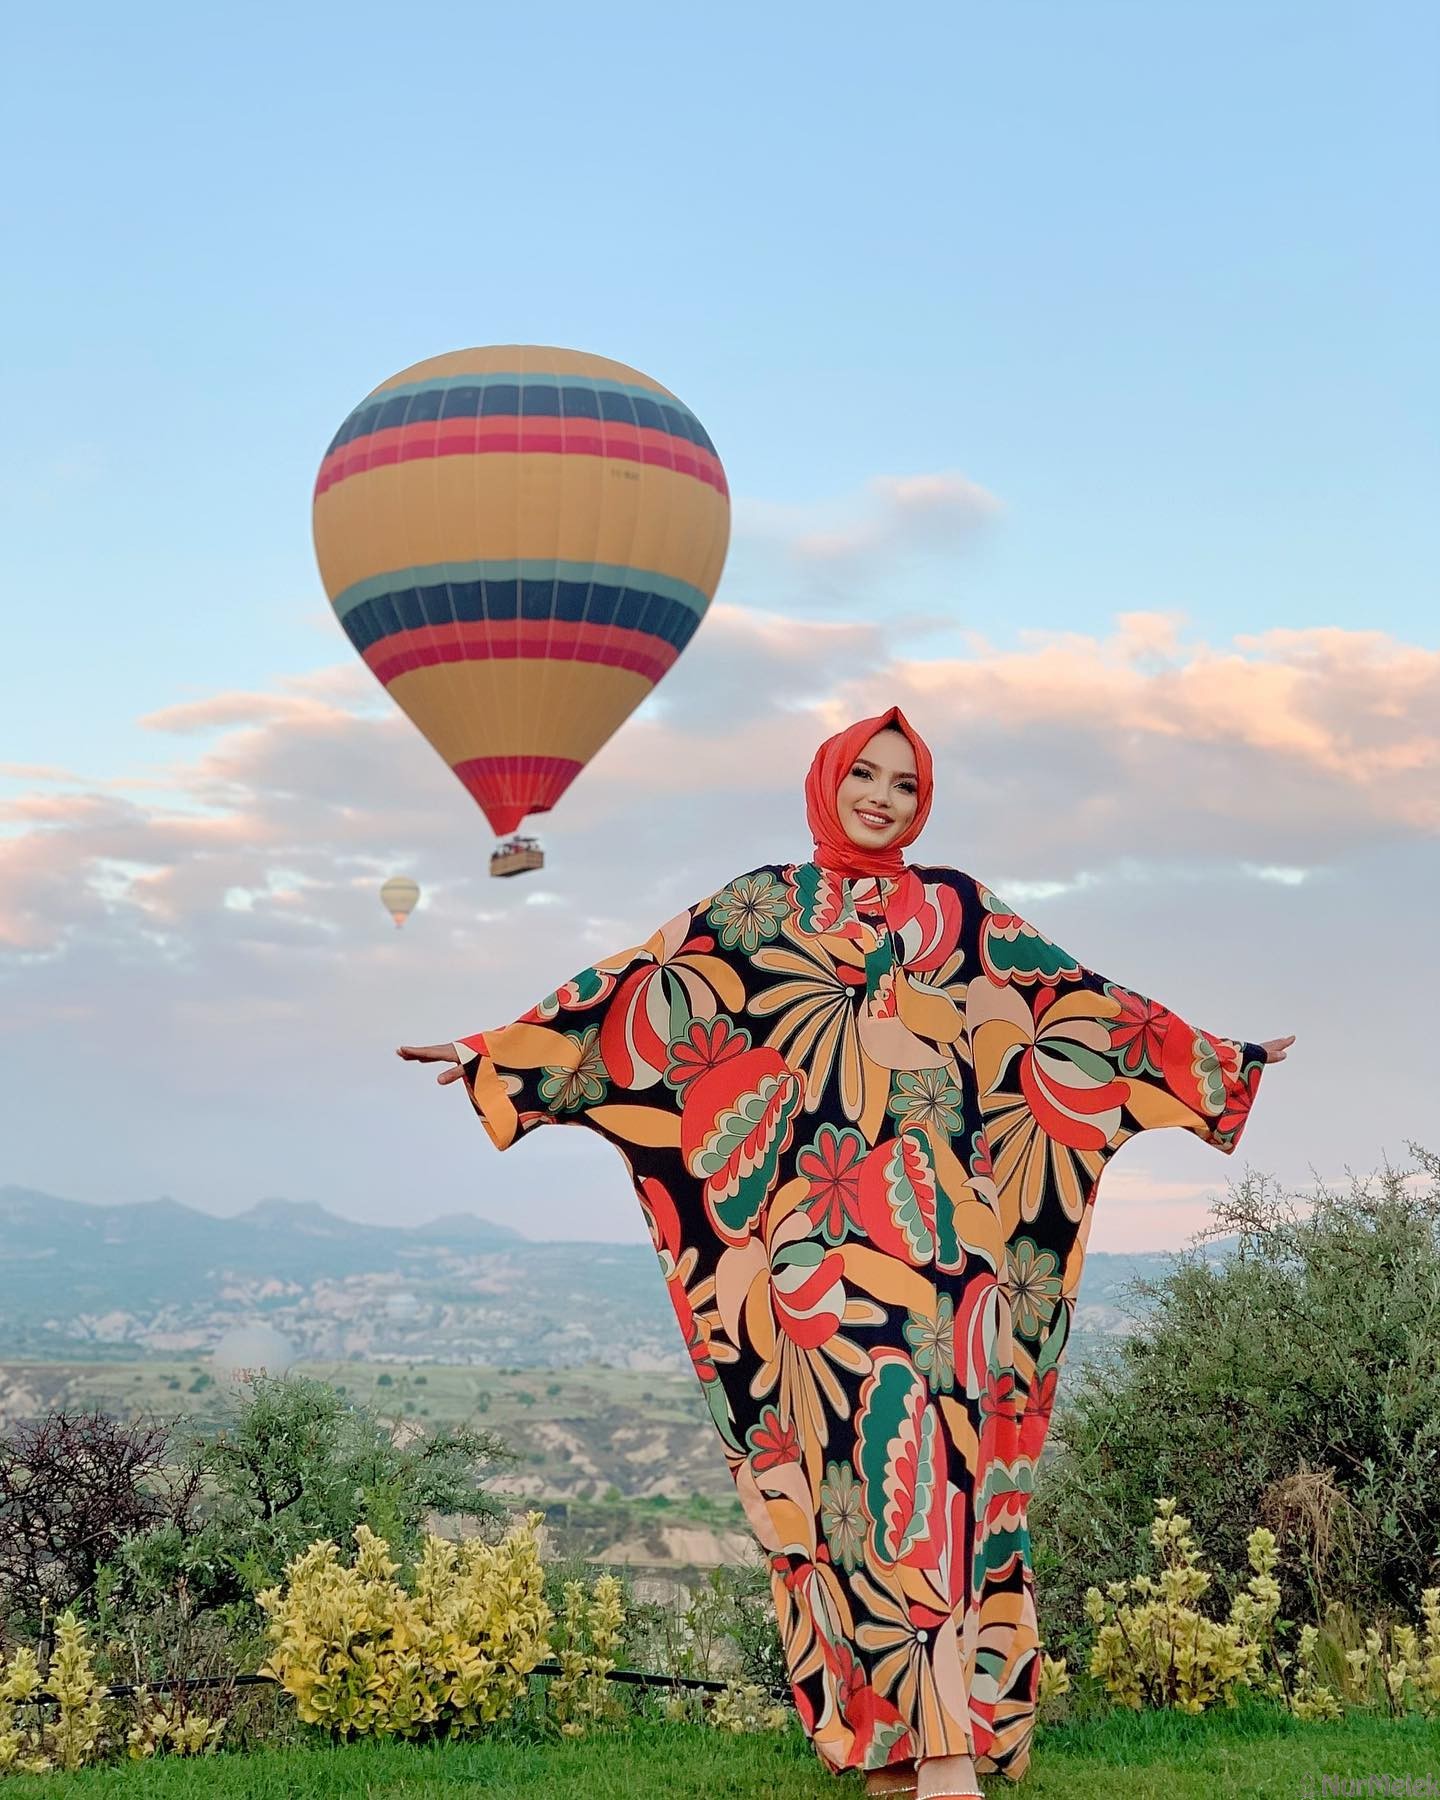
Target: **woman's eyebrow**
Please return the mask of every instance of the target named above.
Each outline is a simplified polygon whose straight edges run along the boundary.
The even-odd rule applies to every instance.
[[[864,757],[856,757],[853,761],[853,766],[860,766],[876,772],[881,772],[878,765]],[[894,779],[901,780],[916,780],[917,776],[913,772],[900,771],[894,773]]]

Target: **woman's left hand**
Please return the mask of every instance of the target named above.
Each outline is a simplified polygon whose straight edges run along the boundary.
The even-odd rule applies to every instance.
[[[1288,1036],[1262,1042],[1260,1047],[1265,1050],[1267,1064],[1285,1060],[1288,1049],[1295,1041],[1295,1036],[1292,1034]]]

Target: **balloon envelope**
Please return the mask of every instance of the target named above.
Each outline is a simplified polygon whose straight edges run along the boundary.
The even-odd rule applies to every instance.
[[[627,365],[577,352],[532,345],[463,350],[415,364],[380,385],[344,422],[323,459],[314,494],[314,532],[318,563],[331,602],[357,652],[476,799],[499,836],[513,832],[527,814],[546,811],[673,664],[711,604],[728,546],[730,511],[726,478],[711,441],[695,416],[661,385]]]
[[[382,904],[391,915],[397,927],[402,926],[418,901],[420,888],[413,879],[406,877],[391,877],[381,886],[380,895]]]

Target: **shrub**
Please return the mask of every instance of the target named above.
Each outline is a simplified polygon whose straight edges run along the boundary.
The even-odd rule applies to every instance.
[[[1440,1588],[1429,1588],[1422,1594],[1420,1626],[1388,1620],[1384,1628],[1373,1626],[1365,1630],[1360,1643],[1345,1651],[1340,1684],[1345,1699],[1352,1704],[1380,1708],[1397,1717],[1414,1710],[1430,1718],[1440,1717]],[[1312,1660],[1318,1647],[1319,1633],[1307,1626]]]
[[[1419,1168],[1353,1181],[1347,1194],[1320,1188],[1305,1201],[1252,1176],[1213,1206],[1213,1232],[1235,1235],[1234,1253],[1217,1266],[1190,1250],[1160,1282],[1137,1284],[1151,1309],[1131,1337],[1077,1369],[1055,1421],[1052,1452],[1043,1460],[1031,1513],[1043,1638],[1066,1649],[1083,1641],[1083,1589],[1125,1577],[1145,1536],[1155,1489],[1174,1495],[1183,1512],[1204,1520],[1218,1584],[1232,1596],[1247,1582],[1247,1542],[1257,1520],[1277,1532],[1283,1610],[1318,1619],[1334,1600],[1366,1616],[1402,1610],[1440,1575],[1440,1368],[1434,1320],[1440,1313],[1440,1157],[1412,1146]]]
[[[135,1760],[145,1760],[164,1753],[192,1757],[211,1753],[217,1749],[225,1730],[225,1717],[192,1709],[184,1692],[159,1697],[142,1688],[135,1695],[136,1718],[127,1738],[129,1756]]]
[[[102,1737],[104,1684],[96,1673],[85,1628],[69,1610],[57,1622],[54,1652],[47,1675],[43,1678],[32,1649],[19,1648],[0,1677],[0,1771],[18,1770],[42,1772],[55,1767],[72,1772],[103,1755]],[[48,1718],[35,1707],[23,1723],[19,1711],[44,1689],[57,1703]]]
[[[42,1616],[79,1605],[91,1598],[101,1569],[131,1535],[160,1527],[177,1525],[191,1517],[200,1479],[198,1471],[178,1469],[173,1428],[153,1420],[122,1422],[99,1412],[61,1409],[16,1427],[0,1443],[0,1603],[13,1627],[38,1631]]]
[[[139,1587],[112,1569],[103,1571],[97,1586],[95,1631],[101,1665],[111,1680],[132,1683],[142,1689],[204,1680],[221,1684],[205,1690],[204,1713],[208,1722],[228,1727],[238,1711],[243,1727],[266,1709],[267,1695],[241,1689],[230,1677],[257,1666],[264,1648],[258,1616],[249,1604],[210,1610],[199,1606],[187,1581],[182,1578],[173,1587],[147,1582]],[[167,1734],[156,1725],[157,1737],[169,1734],[174,1748],[190,1734],[192,1709],[181,1686],[179,1706],[156,1701],[156,1712],[168,1720]],[[235,1734],[226,1729],[227,1741],[233,1744]],[[122,1562],[134,1546],[126,1546]]]
[[[771,1594],[768,1564],[757,1557],[742,1566],[714,1568],[689,1592],[684,1608],[650,1603],[633,1608],[630,1654],[643,1666],[668,1675],[749,1682],[769,1692],[787,1688],[788,1677]]]
[[[562,1671],[549,1682],[546,1697],[551,1716],[566,1736],[582,1736],[590,1726],[614,1721],[622,1712],[605,1678],[613,1671],[625,1621],[622,1584],[613,1574],[601,1574],[588,1589],[581,1579],[565,1582],[561,1609],[551,1631],[551,1649]]]
[[[487,1472],[509,1455],[496,1437],[472,1430],[392,1430],[369,1408],[344,1400],[336,1389],[310,1378],[259,1376],[240,1393],[232,1420],[215,1438],[196,1442],[190,1460],[191,1475],[206,1488],[203,1524],[155,1529],[131,1541],[115,1562],[115,1604],[136,1611],[155,1607],[181,1583],[201,1609],[234,1608],[236,1622],[260,1589],[278,1582],[291,1559],[319,1540],[350,1541],[358,1524],[365,1523],[407,1560],[417,1555],[431,1513],[498,1519],[504,1510],[482,1487]]]
[[[315,1544],[288,1567],[285,1585],[262,1592],[258,1602],[270,1619],[271,1655],[266,1667],[294,1698],[301,1718],[338,1735],[420,1736],[470,1733],[506,1714],[525,1690],[528,1674],[543,1657],[550,1620],[535,1533],[541,1515],[530,1514],[495,1545],[476,1538],[459,1545],[428,1536],[408,1587],[394,1579],[401,1572],[386,1543],[363,1524],[355,1530],[356,1559],[345,1565],[333,1540]]]
[[[1329,1609],[1326,1625],[1304,1624],[1294,1653],[1279,1646],[1293,1622],[1277,1617],[1280,1595],[1275,1578],[1275,1536],[1265,1527],[1255,1527],[1247,1550],[1253,1574],[1223,1622],[1204,1616],[1197,1604],[1212,1584],[1201,1564],[1188,1519],[1178,1513],[1173,1498],[1157,1500],[1150,1538],[1159,1564],[1158,1577],[1143,1574],[1087,1590],[1086,1613],[1098,1630],[1088,1667],[1114,1699],[1129,1707],[1169,1707],[1195,1714],[1218,1702],[1234,1706],[1239,1688],[1281,1703],[1300,1720],[1338,1720],[1346,1705],[1382,1711],[1396,1718],[1412,1712],[1440,1718],[1440,1587],[1423,1592],[1420,1626],[1395,1621],[1355,1631],[1361,1641],[1344,1647],[1354,1619],[1337,1603]]]
[[[1099,1628],[1089,1667],[1119,1703],[1132,1707],[1169,1707],[1196,1714],[1218,1701],[1233,1706],[1239,1686],[1267,1687],[1266,1657],[1274,1658],[1273,1628],[1280,1595],[1273,1578],[1275,1547],[1273,1535],[1263,1527],[1252,1532],[1249,1552],[1253,1573],[1247,1591],[1236,1598],[1226,1622],[1213,1621],[1196,1606],[1211,1584],[1211,1576],[1201,1568],[1189,1520],[1178,1513],[1173,1499],[1158,1500],[1151,1538],[1161,1568],[1157,1578],[1143,1574],[1108,1584],[1104,1595],[1093,1585],[1086,1594],[1086,1614]]]
[[[725,1566],[712,1571],[708,1580],[722,1607],[723,1628],[745,1680],[770,1692],[788,1688],[788,1672],[774,1608],[769,1565],[757,1555],[744,1564]]]
[[[789,1710],[778,1702],[760,1684],[731,1679],[713,1700],[705,1715],[712,1727],[740,1734],[784,1729],[791,1717]]]

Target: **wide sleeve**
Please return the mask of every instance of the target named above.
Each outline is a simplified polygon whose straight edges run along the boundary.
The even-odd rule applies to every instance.
[[[1023,1172],[1027,1214],[1036,1206],[1040,1184],[1058,1180],[1068,1202],[1118,1147],[1141,1130],[1170,1127],[1186,1129],[1228,1155],[1234,1152],[1244,1131],[1267,1057],[1260,1043],[1215,1034],[1190,1023],[1165,1005],[1089,968],[982,887],[977,974],[967,989],[967,1018],[988,1131],[1029,1165]],[[1047,1140],[1051,1153],[1036,1156]]]
[[[541,1124],[590,1125],[627,1145],[679,1145],[677,1093],[666,1078],[675,1019],[694,1000],[713,1008],[716,988],[732,999],[736,980],[714,954],[714,940],[705,927],[708,899],[672,918],[645,942],[585,968],[513,1022],[454,1039],[471,1103],[496,1147],[503,1150]]]

